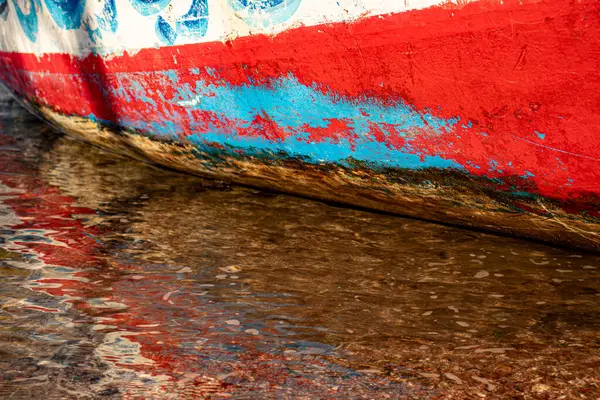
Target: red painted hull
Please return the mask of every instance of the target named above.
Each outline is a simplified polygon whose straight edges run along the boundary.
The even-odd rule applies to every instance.
[[[276,144],[296,138],[297,130],[258,110],[250,123],[202,109],[191,111],[174,101],[183,86],[193,88],[199,79],[213,86],[275,88],[276,80],[292,78],[302,86],[353,104],[368,99],[386,107],[400,100],[417,112],[444,121],[456,121],[451,128],[434,129],[426,120],[419,128],[405,129],[393,124],[369,122],[372,115],[364,111],[363,116],[369,123],[369,136],[386,147],[423,158],[438,157],[458,165],[462,174],[487,180],[494,189],[519,199],[521,195],[553,201],[568,212],[583,216],[596,226],[600,205],[600,111],[600,4],[596,1],[512,1],[497,2],[480,1],[462,6],[440,7],[364,19],[354,22],[295,28],[272,37],[257,35],[227,41],[165,47],[105,58],[95,55],[79,58],[62,54],[35,55],[16,53],[0,53],[0,76],[13,91],[37,105],[68,116],[90,117],[119,125],[132,120],[161,124],[166,118],[176,121],[177,129],[168,132],[185,142],[187,136],[208,134],[216,125],[221,132],[236,132],[242,139],[257,138]],[[351,143],[354,158],[360,161],[368,158],[351,126],[357,119],[330,118],[327,126],[301,125],[312,143]],[[176,71],[177,86],[158,72]],[[413,169],[430,167],[424,164]]]

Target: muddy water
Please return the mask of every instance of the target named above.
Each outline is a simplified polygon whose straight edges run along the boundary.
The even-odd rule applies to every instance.
[[[185,176],[120,158],[54,133],[3,97],[0,103],[0,398],[250,399],[557,398],[600,399],[600,258],[594,255],[352,209]]]

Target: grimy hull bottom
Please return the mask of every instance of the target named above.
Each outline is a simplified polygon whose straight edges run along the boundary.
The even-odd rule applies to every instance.
[[[129,130],[116,129],[89,119],[62,115],[49,108],[41,107],[36,110],[44,119],[74,137],[122,155],[204,177],[230,181],[245,185],[304,196],[406,216],[462,226],[502,234],[513,235],[597,252],[600,247],[600,225],[597,218],[565,211],[565,204],[540,197],[526,197],[517,201],[508,193],[497,190],[497,181],[487,178],[480,178],[454,171],[432,168],[423,170],[393,169],[378,171],[358,165],[350,167],[328,164],[315,165],[282,155],[267,162],[263,159],[241,156],[237,157],[217,152],[200,152],[194,145],[179,141],[156,140]]]

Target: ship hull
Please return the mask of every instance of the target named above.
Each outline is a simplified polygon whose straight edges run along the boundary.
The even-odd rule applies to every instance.
[[[596,250],[600,242],[600,112],[600,9],[597,2],[482,1],[458,5],[437,5],[326,22],[302,18],[301,4],[284,3],[294,9],[289,16],[279,7],[278,21],[258,24],[247,15],[238,13],[252,29],[240,36],[234,28],[216,34],[200,23],[215,13],[196,13],[196,24],[188,24],[195,1],[183,22],[171,24],[161,38],[169,43],[148,47],[118,49],[108,38],[122,36],[125,22],[116,11],[136,3],[111,3],[115,13],[103,14],[107,46],[80,23],[58,25],[47,4],[31,2],[39,21],[46,17],[59,28],[69,33],[87,31],[86,40],[62,52],[59,44],[44,42],[44,30],[39,27],[34,37],[5,43],[0,55],[0,79],[28,107],[61,130],[111,150],[182,171],[245,184],[399,214]],[[9,8],[5,23],[0,19],[2,33],[17,35],[31,24],[8,24],[18,8]],[[163,20],[160,12],[135,9],[139,13],[150,13],[157,35]],[[120,24],[110,25],[107,14]],[[303,25],[294,24],[295,12]]]

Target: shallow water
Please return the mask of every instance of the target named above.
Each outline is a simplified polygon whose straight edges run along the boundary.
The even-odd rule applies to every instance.
[[[0,95],[0,397],[5,398],[194,398],[273,399],[530,398],[600,398],[600,258],[594,255],[386,215],[332,206],[319,202],[245,188],[173,173],[116,156],[56,134]]]

